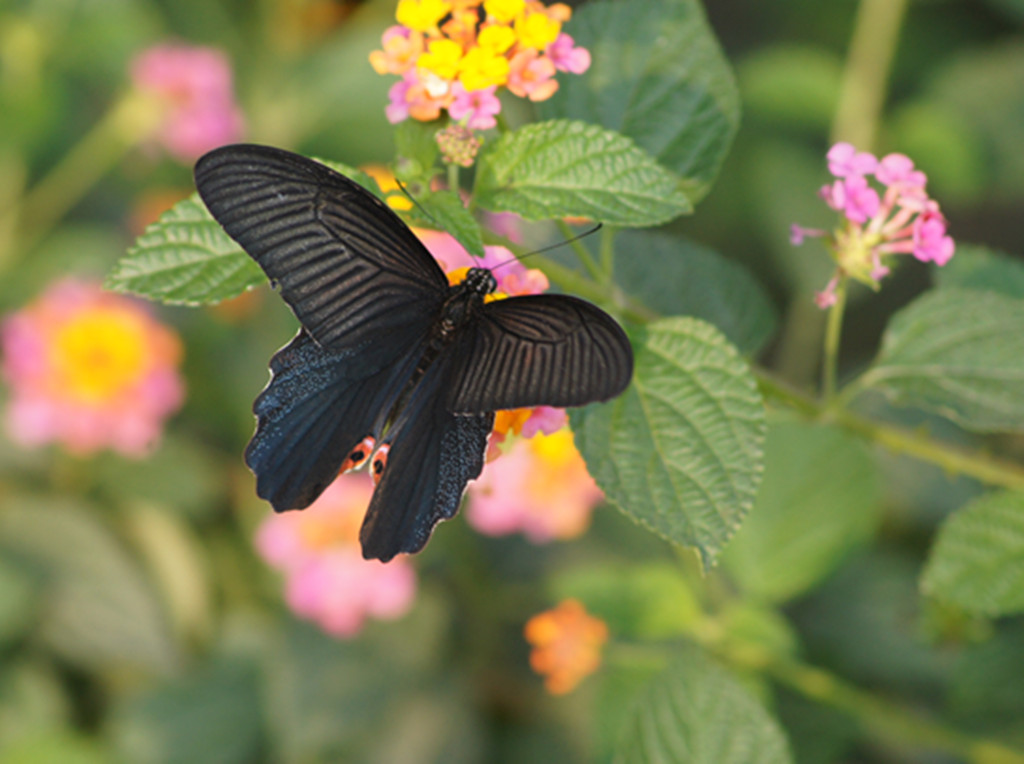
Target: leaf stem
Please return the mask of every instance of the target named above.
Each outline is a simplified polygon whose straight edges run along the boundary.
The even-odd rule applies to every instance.
[[[868,419],[843,409],[827,405],[793,389],[773,378],[767,372],[755,368],[754,372],[758,379],[759,386],[766,399],[782,403],[808,419],[832,422],[843,428],[896,453],[908,455],[941,467],[949,473],[968,476],[990,485],[994,485],[1014,490],[1024,490],[1024,468],[1018,464],[939,442],[919,433]]]
[[[730,644],[717,640],[710,642],[704,639],[703,644],[735,666],[760,672],[814,700],[841,710],[857,719],[866,732],[877,738],[900,744],[941,751],[959,756],[970,762],[1001,762],[1005,764],[1024,764],[1024,754],[990,740],[980,739],[918,715],[901,706],[870,694],[826,671],[774,654],[760,646],[751,644]]]
[[[872,150],[887,89],[886,85],[907,6],[907,0],[860,0],[842,80],[838,105],[832,127],[832,142],[848,141],[862,150]]]
[[[823,372],[823,394],[826,405],[832,405],[835,399],[839,349],[841,337],[842,323],[845,309],[848,287],[848,278],[843,274],[839,279],[835,291],[836,299],[829,312],[824,339]]]
[[[17,231],[9,246],[0,252],[0,272],[14,266],[18,257],[27,255],[31,249],[131,147],[152,133],[162,115],[161,105],[144,95],[132,91],[120,99],[62,160],[25,195],[20,202],[6,211],[0,229]]]
[[[447,185],[449,190],[457,194],[460,192],[459,179],[459,167],[454,163],[449,163],[447,166]]]

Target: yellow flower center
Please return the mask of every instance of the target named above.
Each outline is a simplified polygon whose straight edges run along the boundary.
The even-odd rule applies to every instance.
[[[529,441],[531,447],[539,458],[553,467],[565,466],[575,459],[580,459],[574,444],[573,432],[566,427],[549,435],[538,433]]]
[[[426,32],[435,28],[440,20],[451,10],[451,4],[443,0],[400,0],[396,13],[396,18],[400,24],[416,31]]]
[[[467,91],[473,91],[482,90],[495,85],[502,85],[507,81],[509,72],[509,62],[506,58],[482,47],[477,47],[469,51],[462,61],[459,79]]]
[[[461,46],[456,42],[445,39],[439,39],[429,42],[428,47],[428,52],[421,54],[417,61],[417,66],[430,72],[445,80],[450,80],[454,79],[458,71],[463,52]]]
[[[561,24],[544,13],[531,13],[516,20],[515,25],[515,31],[522,47],[535,49],[541,51],[556,40],[560,32]]]
[[[510,22],[522,13],[525,7],[525,0],[484,0],[483,6],[488,16],[500,22],[506,23]]]
[[[146,345],[147,334],[143,316],[117,307],[99,306],[87,309],[58,329],[51,350],[51,360],[54,370],[54,383],[61,391],[78,401],[95,404],[109,401],[136,384],[148,370],[152,359]]]

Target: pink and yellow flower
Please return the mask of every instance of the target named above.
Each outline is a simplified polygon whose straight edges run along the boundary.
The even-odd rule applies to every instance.
[[[493,128],[500,105],[495,93],[503,86],[514,94],[537,102],[550,97],[557,89],[556,70],[580,74],[590,66],[590,54],[560,30],[571,15],[571,8],[562,4],[547,6],[537,0],[400,0],[397,16],[400,25],[390,27],[382,37],[382,49],[370,53],[370,62],[378,73],[400,75],[403,79],[389,90],[388,120],[395,123],[411,118],[426,122],[437,118],[446,109],[453,120],[461,121],[472,130]],[[464,95],[490,91],[484,100],[487,106],[470,108]]]
[[[353,637],[362,629],[367,619],[393,620],[402,617],[411,607],[416,593],[416,574],[407,557],[401,556],[387,563],[363,559],[359,542],[359,530],[374,488],[372,478],[365,472],[340,475],[306,510],[268,516],[256,532],[256,548],[267,563],[283,572],[285,579],[285,600],[298,617],[315,622],[327,633],[344,638]]]
[[[585,463],[574,445],[572,433],[566,428],[547,435],[536,432],[532,438],[518,440],[496,460],[489,462],[478,480],[469,486],[471,500],[467,510],[467,521],[480,532],[495,536],[523,532],[531,542],[541,543],[578,537],[588,528],[593,508],[603,500],[603,494],[587,471]]]
[[[6,318],[2,326],[3,374],[11,390],[7,411],[7,428],[12,440],[30,447],[58,441],[74,453],[87,454],[107,447],[134,458],[145,455],[159,439],[164,420],[181,406],[185,389],[178,371],[183,349],[176,333],[154,320],[139,301],[102,291],[97,284],[66,279],[53,285],[33,303]]]
[[[556,695],[569,693],[585,678],[597,670],[601,662],[601,651],[608,638],[608,628],[604,621],[589,614],[578,600],[567,599],[551,610],[544,611],[532,617],[524,627],[524,637],[532,646],[530,665],[533,670],[545,677],[545,686],[549,692]]]
[[[190,163],[204,153],[221,145],[238,141],[243,132],[243,117],[234,99],[231,68],[226,56],[220,51],[210,48],[170,44],[155,46],[144,51],[132,61],[131,76],[135,89],[151,96],[155,102],[162,105],[164,114],[156,137],[167,151],[178,160]]]
[[[841,280],[848,276],[877,290],[879,281],[892,270],[886,261],[893,255],[909,254],[921,261],[944,266],[955,253],[954,241],[946,232],[947,225],[936,201],[930,199],[925,189],[927,176],[915,167],[911,159],[901,154],[889,154],[880,160],[870,153],[859,151],[849,143],[837,143],[828,153],[829,170],[836,180],[822,187],[819,194],[829,207],[840,213],[840,225],[832,232],[792,225],[791,242],[797,246],[810,236],[823,238],[837,266],[836,272],[824,290],[816,294],[816,302],[823,310],[836,303],[836,290]]]

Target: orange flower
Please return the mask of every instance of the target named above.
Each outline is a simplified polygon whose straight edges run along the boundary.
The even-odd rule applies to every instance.
[[[556,695],[569,693],[587,676],[597,670],[601,661],[601,650],[608,638],[608,627],[603,621],[588,614],[578,600],[568,599],[559,604],[556,608],[537,614],[528,621],[524,629],[524,636],[533,647],[530,657],[530,663],[533,670],[545,677],[545,685],[548,691]]]

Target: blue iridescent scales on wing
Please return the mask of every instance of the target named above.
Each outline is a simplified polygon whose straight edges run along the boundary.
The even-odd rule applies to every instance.
[[[257,492],[279,511],[308,507],[343,468],[365,459],[371,443],[386,451],[386,458],[373,458],[381,473],[360,534],[364,556],[383,560],[422,549],[437,522],[455,515],[467,483],[480,474],[495,410],[531,406],[574,406],[608,399],[622,392],[631,380],[633,360],[628,338],[614,319],[588,302],[563,295],[535,295],[485,302],[484,296],[495,289],[494,277],[484,269],[471,269],[466,281],[453,286],[420,241],[392,210],[355,182],[313,160],[271,146],[237,145],[216,149],[199,160],[195,172],[196,186],[210,213],[262,268],[303,326],[298,335],[271,360],[272,380],[253,404],[258,426],[246,451],[246,461],[257,477]]]

